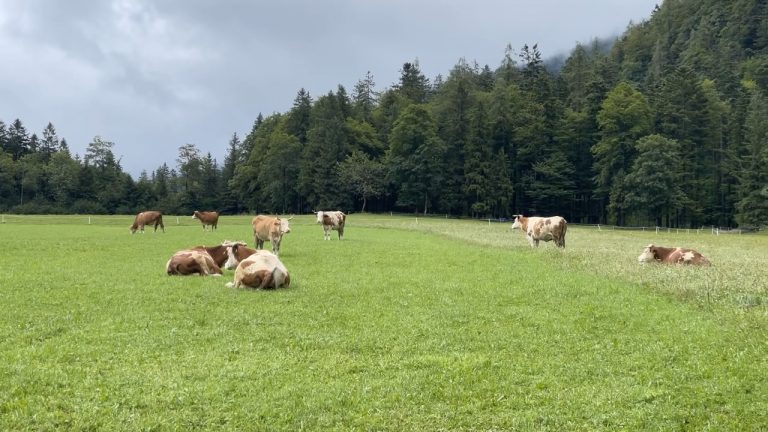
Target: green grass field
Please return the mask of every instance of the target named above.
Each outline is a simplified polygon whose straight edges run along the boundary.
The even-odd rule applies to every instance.
[[[167,277],[163,265],[174,251],[199,244],[214,245],[225,239],[252,242],[248,217],[223,217],[218,232],[206,232],[187,216],[165,217],[167,233],[129,235],[130,216],[80,216],[5,216],[0,228],[0,305],[0,430],[673,430],[759,430],[768,427],[768,238],[764,235],[726,235],[616,231],[570,227],[564,252],[546,242],[536,251],[509,224],[350,214],[344,241],[322,241],[322,230],[310,216],[297,216],[283,242],[281,258],[292,274],[291,288],[271,291],[236,290],[224,287],[234,272],[225,270],[225,277]],[[715,263],[710,269],[639,265],[635,259],[646,244],[695,247]]]

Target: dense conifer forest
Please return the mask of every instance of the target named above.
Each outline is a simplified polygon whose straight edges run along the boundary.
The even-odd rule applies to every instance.
[[[126,174],[112,152],[116,144],[95,136],[83,155],[72,155],[65,139],[60,139],[51,123],[39,134],[29,132],[21,119],[0,121],[0,211],[18,213],[132,213],[149,208],[182,215],[200,209],[231,213],[302,213],[317,209],[383,212],[408,212],[497,219],[516,213],[563,216],[571,222],[675,227],[724,226],[768,226],[768,3],[764,0],[665,0],[644,22],[633,24],[610,45],[602,41],[576,45],[557,71],[547,67],[537,45],[507,46],[497,66],[483,66],[461,59],[445,76],[425,77],[417,60],[403,63],[398,83],[380,90],[369,72],[349,91],[342,86],[321,96],[299,89],[288,113],[257,114],[247,137],[232,136],[222,161],[190,144],[180,146],[177,160],[143,172],[137,180]]]

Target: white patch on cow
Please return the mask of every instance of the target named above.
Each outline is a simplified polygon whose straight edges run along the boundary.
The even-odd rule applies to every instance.
[[[228,282],[228,283],[224,285],[229,288],[232,288],[236,285],[235,284],[234,282]]]
[[[638,262],[642,264],[643,263],[655,262],[655,257],[653,253],[651,251],[652,246],[653,248],[653,244],[649,244],[638,257]]]
[[[692,261],[695,257],[695,255],[693,252],[689,251],[683,254],[683,262],[688,263]]]
[[[227,256],[227,260],[225,263],[224,268],[230,270],[232,270],[236,268],[239,263],[233,251],[233,247],[232,245],[228,245],[227,247],[226,245]]]

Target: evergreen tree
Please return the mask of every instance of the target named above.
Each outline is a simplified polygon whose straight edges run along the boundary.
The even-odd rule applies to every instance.
[[[47,164],[50,159],[52,154],[60,150],[60,146],[59,141],[54,127],[50,121],[43,132],[43,139],[40,144],[40,151],[43,155],[43,159]]]
[[[400,80],[396,88],[397,92],[410,102],[419,104],[426,102],[429,89],[429,81],[422,73],[419,66],[418,59],[412,63],[408,62],[404,63],[401,72]]]
[[[352,98],[352,106],[355,119],[369,123],[373,123],[373,112],[377,104],[379,94],[375,89],[375,84],[372,73],[368,71],[365,77],[357,82],[354,88]]]
[[[623,206],[630,213],[634,215],[641,221],[651,221],[658,226],[670,226],[670,220],[685,203],[687,199],[677,166],[680,158],[680,146],[677,141],[658,135],[650,135],[637,140],[636,147],[638,154],[625,178],[626,191]]]
[[[406,107],[395,123],[390,138],[390,144],[387,163],[390,176],[397,192],[397,205],[413,210],[423,209],[425,215],[439,197],[444,177],[443,160],[445,151],[445,147],[437,135],[435,121],[423,105],[414,104]]]
[[[320,98],[313,107],[312,116],[312,126],[308,133],[307,145],[303,147],[299,176],[299,190],[306,199],[306,203],[313,208],[340,208],[347,204],[346,198],[340,194],[335,186],[336,180],[336,163],[344,159],[348,153],[348,134],[346,130],[344,116],[337,97],[330,91],[329,94]]]
[[[22,156],[30,152],[29,145],[29,135],[21,120],[16,119],[8,129],[7,138],[5,141],[5,146],[3,150],[10,154],[15,162],[17,160]]]
[[[264,205],[273,213],[301,212],[301,201],[298,191],[299,165],[302,147],[297,137],[289,134],[281,129],[275,129],[269,137],[267,150],[262,168],[258,172],[258,180],[264,193]]]
[[[308,139],[308,134],[311,124],[312,100],[309,93],[303,88],[299,90],[294,101],[293,107],[287,116],[286,123],[286,128],[287,132],[296,136],[301,144],[305,145]]]
[[[737,175],[739,181],[738,188],[738,201],[736,205],[736,219],[740,226],[758,226],[768,225],[768,168],[768,124],[764,121],[768,116],[768,101],[759,89],[753,87],[745,125],[745,140],[743,149],[739,152],[738,161],[740,168]]]
[[[626,82],[621,82],[608,95],[603,103],[597,118],[601,134],[601,140],[592,147],[596,187],[596,194],[607,204],[613,218],[619,226],[624,224],[624,215],[622,211],[624,187],[622,183],[626,174],[630,169],[636,153],[635,142],[641,137],[647,135],[651,128],[651,110],[645,97]],[[607,221],[604,214],[600,221]]]

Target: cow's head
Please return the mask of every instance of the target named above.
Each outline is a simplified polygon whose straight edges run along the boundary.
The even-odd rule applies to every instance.
[[[200,214],[199,211],[194,211],[192,217],[192,219],[199,219]]]
[[[313,213],[317,214],[315,215],[317,216],[316,223],[319,223],[317,224],[323,223],[324,213],[324,211],[318,211]]]
[[[638,262],[641,263],[655,262],[658,258],[656,247],[652,244],[649,244],[638,257]]]
[[[275,230],[279,231],[280,235],[282,235],[290,232],[289,221],[289,220],[293,218],[291,217],[287,219],[279,218],[275,218],[275,220],[273,224]]]
[[[225,240],[222,244],[222,246],[226,247],[227,256],[227,260],[224,265],[224,268],[230,270],[235,269],[239,263],[237,256],[237,249],[241,246],[246,246],[246,243],[241,241],[231,241]]]
[[[511,227],[511,229],[516,229],[518,228],[522,229],[522,224],[520,218],[521,220],[522,215],[513,215],[514,219],[514,221]]]

